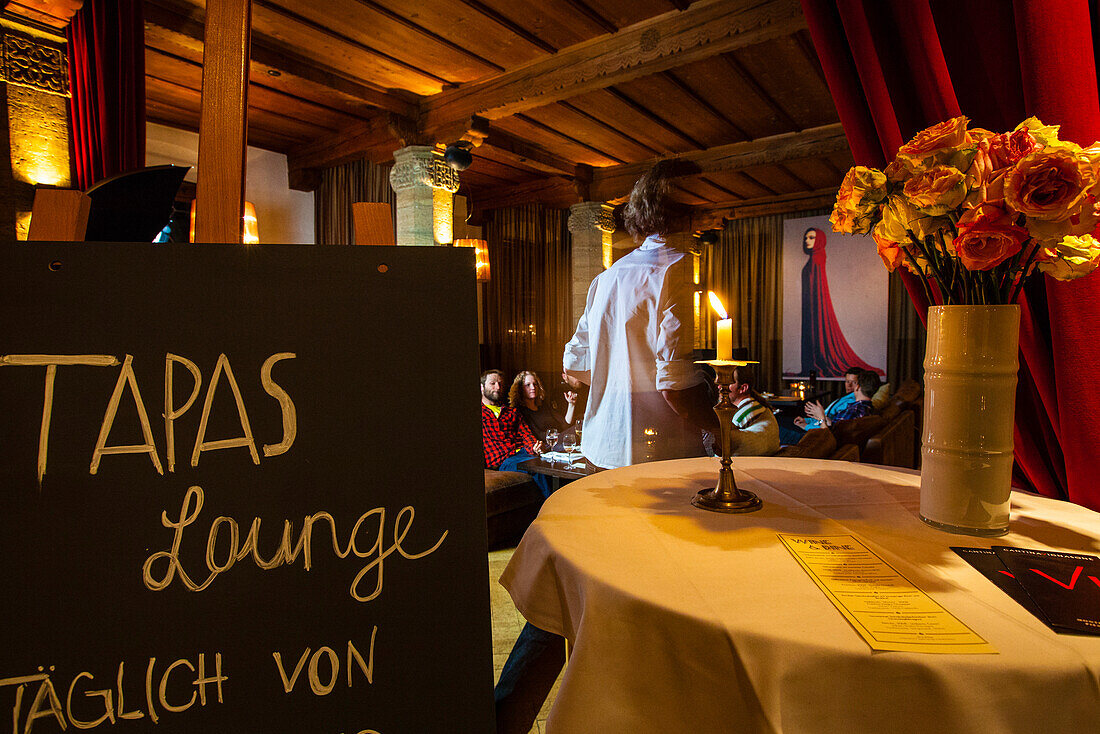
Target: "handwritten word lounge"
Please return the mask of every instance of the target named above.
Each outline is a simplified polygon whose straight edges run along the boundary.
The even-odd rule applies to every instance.
[[[258,569],[267,570],[294,563],[301,554],[304,571],[309,571],[312,563],[312,541],[314,524],[327,523],[333,554],[343,560],[352,555],[360,559],[371,559],[357,573],[350,586],[350,594],[357,601],[365,602],[375,599],[383,590],[383,561],[395,552],[409,560],[416,560],[432,554],[441,546],[449,531],[445,530],[433,546],[421,552],[411,553],[401,546],[414,522],[415,510],[411,505],[399,510],[392,524],[392,544],[385,544],[386,512],[384,507],[373,508],[360,515],[348,534],[346,544],[341,549],[336,520],[329,512],[320,511],[304,518],[302,529],[295,542],[292,522],[285,519],[274,554],[268,558],[260,556],[260,517],[254,517],[242,544],[239,524],[233,518],[220,516],[211,522],[206,542],[205,565],[209,575],[198,582],[184,568],[179,556],[186,528],[197,521],[204,502],[204,491],[197,485],[187,489],[177,520],[170,519],[167,511],[162,512],[161,523],[174,531],[170,549],[152,553],[143,564],[143,581],[148,590],[159,591],[167,588],[177,576],[186,589],[197,592],[206,589],[218,575],[230,570],[236,562],[251,557]],[[367,592],[359,587],[368,575],[372,576],[375,586]],[[228,546],[218,558],[218,539],[225,536]],[[154,568],[160,560],[167,563],[159,576]],[[362,535],[370,546],[360,548]]]
[[[46,370],[42,417],[38,443],[37,476],[40,483],[47,470],[49,434],[53,410],[54,388],[58,366],[121,367],[106,408],[90,463],[89,473],[96,475],[102,456],[116,454],[146,454],[158,474],[164,474],[149,418],[133,367],[133,355],[126,354],[121,362],[113,355],[73,355],[14,354],[0,356],[0,366],[44,366]],[[190,459],[191,467],[197,466],[202,451],[245,447],[248,451],[254,464],[260,464],[260,459],[242,395],[226,354],[222,353],[218,358],[206,390],[201,416]],[[175,471],[175,421],[185,414],[196,401],[203,383],[201,371],[193,361],[168,352],[165,357],[163,406],[167,467],[169,472]],[[272,367],[279,361],[296,358],[294,353],[282,352],[269,356],[260,368],[260,381],[264,391],[278,402],[281,410],[283,435],[280,443],[263,445],[264,456],[271,457],[287,452],[296,438],[297,422],[295,406],[288,393],[271,378]],[[206,432],[215,396],[223,378],[235,401],[242,434],[238,437],[207,441]],[[140,444],[107,446],[107,442],[123,396],[127,391],[136,408],[144,442]],[[175,368],[181,364],[193,377],[191,394],[178,406],[175,394]]]
[[[47,673],[41,666],[37,674],[0,679],[0,688],[15,686],[15,695],[12,710],[13,731],[20,731],[20,719],[24,721],[23,734],[31,733],[35,720],[52,717],[63,731],[71,724],[75,729],[90,729],[107,722],[113,725],[122,720],[137,720],[147,717],[155,725],[163,713],[182,713],[197,703],[204,708],[208,702],[207,686],[214,686],[217,703],[223,703],[223,683],[229,679],[222,671],[222,654],[215,653],[213,674],[208,675],[205,653],[199,653],[196,665],[184,657],[158,669],[155,657],[149,657],[144,674],[144,696],[135,704],[128,704],[124,694],[125,662],[119,662],[112,687],[94,689],[96,677],[88,671],[78,672],[68,684],[63,703],[51,676],[53,665]],[[33,698],[24,712],[24,707],[28,686],[32,686]],[[189,696],[180,695],[180,686],[193,687]],[[170,701],[169,684],[179,699]]]

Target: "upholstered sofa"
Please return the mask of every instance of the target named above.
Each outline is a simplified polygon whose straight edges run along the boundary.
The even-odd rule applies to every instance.
[[[777,455],[844,460],[912,468],[919,466],[919,438],[922,406],[922,387],[915,381],[906,381],[878,413],[850,420],[836,421],[831,428],[820,428],[808,431],[796,445],[782,447]]]
[[[537,515],[543,499],[539,490],[530,475],[520,472],[509,471],[505,472],[485,469],[485,489],[488,537],[488,545],[490,550],[506,547],[514,545]]]

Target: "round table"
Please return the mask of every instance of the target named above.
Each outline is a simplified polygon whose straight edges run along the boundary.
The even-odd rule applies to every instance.
[[[827,460],[742,457],[732,464],[739,486],[759,494],[765,504],[761,511],[742,515],[713,514],[690,506],[692,495],[715,484],[719,460],[706,458],[650,463],[603,472],[569,484],[550,497],[516,551],[501,580],[524,616],[534,624],[571,640],[570,659],[548,722],[550,734],[715,732],[835,734],[1053,732],[1097,731],[1100,719],[1100,637],[1055,634],[950,550],[950,546],[1010,545],[1088,553],[1100,553],[1100,514],[1072,504],[1013,492],[1011,534],[992,541],[941,533],[918,519],[919,474],[906,470]],[[996,648],[998,654],[936,654],[872,651],[781,543],[776,533],[807,535],[851,534]]]

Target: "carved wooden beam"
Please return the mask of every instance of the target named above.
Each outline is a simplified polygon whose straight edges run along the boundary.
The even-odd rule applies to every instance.
[[[261,77],[283,75],[295,78],[306,84],[322,87],[353,104],[362,104],[410,117],[418,115],[418,104],[404,96],[362,84],[341,75],[335,70],[324,67],[257,37],[253,37],[251,47],[251,74]],[[193,61],[201,58],[205,18],[193,9],[174,9],[146,3],[143,9],[147,45],[172,51]]]
[[[564,49],[551,56],[531,62],[489,79],[442,92],[427,99],[422,106],[421,126],[428,134],[454,120],[476,115],[496,119],[639,77],[662,71],[774,38],[786,36],[807,27],[798,0],[770,0],[745,8],[725,0],[703,0],[682,11],[673,11],[636,24],[609,36],[602,36]]]
[[[702,173],[732,171],[791,160],[816,157],[847,149],[848,145],[841,125],[837,123],[793,133],[788,133],[682,154],[679,158],[697,163]],[[590,192],[593,201],[611,201],[628,195],[634,182],[659,159],[652,159],[642,162],[594,169]]]

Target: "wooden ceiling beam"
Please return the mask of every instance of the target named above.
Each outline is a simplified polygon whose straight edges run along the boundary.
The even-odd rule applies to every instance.
[[[699,214],[703,216],[707,215],[718,216],[728,220],[818,208],[832,205],[836,201],[837,188],[826,188],[817,190],[774,196],[721,202],[701,208]]]
[[[574,171],[575,163],[559,157],[541,148],[499,130],[491,129],[483,144],[488,157],[554,175],[570,175]]]
[[[581,201],[575,190],[572,177],[560,176],[553,176],[523,184],[508,184],[497,189],[470,196],[470,205],[479,212],[502,207],[515,206],[536,202],[564,208]]]
[[[269,43],[254,35],[251,46],[251,73],[258,75],[290,75],[310,84],[327,88],[354,103],[360,103],[410,117],[416,116],[418,109],[417,104],[407,96],[364,85],[341,75],[335,70],[323,67]],[[158,0],[159,4],[146,3],[143,9],[147,44],[163,50],[180,49],[201,57],[204,29],[204,17],[182,7],[166,7],[166,0]]]
[[[373,119],[360,122],[348,127],[338,136],[328,137],[311,142],[293,149],[287,154],[288,170],[292,171],[338,165],[366,157],[377,164],[391,158],[393,151],[408,143],[404,130],[408,127],[405,120],[392,115],[380,115]]]
[[[847,149],[848,145],[841,125],[836,123],[793,133],[788,133],[686,153],[675,157],[696,163],[703,173],[737,171],[756,166],[776,164],[785,161],[816,157]],[[594,169],[591,193],[593,200],[608,201],[627,195],[637,178],[660,159],[652,159],[647,161]]]
[[[807,27],[798,0],[769,0],[748,8],[738,8],[727,0],[703,0],[682,11],[674,11],[640,22],[611,35],[598,37],[561,50],[552,56],[528,63],[492,78],[433,95],[422,104],[421,126],[427,133],[454,120],[476,115],[497,119],[584,93],[655,73],[775,38],[789,35]]]

